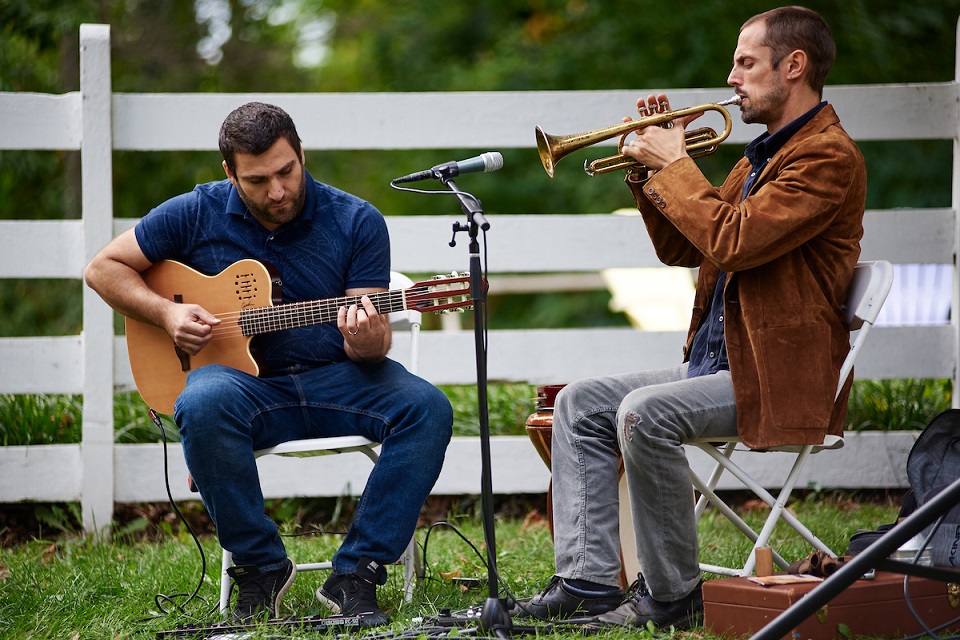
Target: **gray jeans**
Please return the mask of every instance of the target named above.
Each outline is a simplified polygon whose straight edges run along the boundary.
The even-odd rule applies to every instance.
[[[622,451],[636,537],[636,553],[651,595],[657,600],[672,601],[689,595],[700,579],[692,487],[683,443],[702,436],[736,434],[736,412],[730,372],[688,379],[685,365],[674,368],[584,379],[565,386],[556,398],[552,431],[553,510],[557,575],[570,579],[583,579],[606,585],[617,585],[620,568],[618,457]]]

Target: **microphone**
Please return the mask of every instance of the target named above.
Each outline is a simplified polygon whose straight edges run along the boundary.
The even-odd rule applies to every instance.
[[[395,179],[390,183],[394,184],[419,181],[429,179],[446,179],[456,177],[462,174],[481,172],[491,172],[503,168],[503,158],[500,152],[487,152],[478,156],[460,161],[443,163],[435,166],[428,170],[420,171]]]

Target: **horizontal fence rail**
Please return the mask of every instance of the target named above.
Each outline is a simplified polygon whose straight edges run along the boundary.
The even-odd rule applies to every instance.
[[[102,245],[137,221],[112,217],[112,151],[216,150],[218,128],[228,111],[251,99],[274,102],[292,113],[307,149],[460,149],[523,148],[536,163],[534,126],[562,135],[618,122],[646,89],[630,91],[271,94],[123,94],[110,91],[109,27],[85,24],[81,29],[81,89],[67,94],[0,93],[0,150],[80,150],[83,186],[82,220],[0,220],[0,278],[81,278],[84,265]],[[85,399],[82,444],[0,448],[0,501],[81,501],[87,530],[108,527],[114,503],[165,500],[162,446],[113,444],[113,391],[134,389],[124,340],[113,335],[113,314],[93,292],[83,288],[84,326],[80,336],[0,338],[0,394],[79,394]],[[828,87],[824,95],[836,108],[848,132],[857,140],[952,140],[955,146],[951,208],[872,210],[865,214],[862,260],[884,259],[896,264],[951,265],[954,310],[957,306],[960,96],[957,82]],[[548,279],[558,291],[596,286],[604,269],[660,266],[639,217],[598,212],[578,216],[562,212],[489,216],[488,247],[490,295],[516,291],[517,277]],[[611,328],[504,330],[491,318],[488,371],[491,381],[560,383],[588,376],[678,363],[684,332]],[[949,325],[877,327],[858,362],[857,378],[953,378],[957,389],[958,325],[955,316]],[[807,473],[825,487],[906,487],[903,472],[913,433],[852,433],[844,450],[813,458]],[[465,251],[448,247],[453,216],[388,216],[394,269],[410,273],[441,273],[468,268]],[[266,496],[358,494],[370,467],[352,455],[318,459],[262,462],[277,467],[263,477]],[[437,384],[476,384],[472,331],[438,330],[422,332],[420,375]],[[546,490],[550,474],[525,437],[496,437],[492,441],[494,490],[499,493],[538,493]],[[454,439],[435,494],[479,494],[479,445],[474,438]],[[670,90],[672,101],[683,106],[728,99],[730,88]],[[179,499],[192,498],[183,481],[186,473],[179,445],[168,449],[173,494]],[[773,486],[780,462],[775,454],[764,454],[747,464]],[[745,144],[760,132],[736,119],[727,143]],[[397,332],[392,355],[405,364],[410,334]],[[424,117],[429,113],[458,113],[458,119]],[[469,139],[463,138],[463,121],[472,122]],[[707,462],[691,452],[694,470]]]

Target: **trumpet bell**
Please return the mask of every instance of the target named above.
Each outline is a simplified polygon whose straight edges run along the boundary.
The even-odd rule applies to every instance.
[[[556,157],[556,153],[554,150],[556,137],[545,133],[541,127],[537,125],[536,130],[536,137],[538,152],[543,166],[546,172],[550,177],[554,176],[555,161],[560,159]]]

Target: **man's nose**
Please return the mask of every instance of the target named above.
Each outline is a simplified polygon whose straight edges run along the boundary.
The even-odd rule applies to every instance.
[[[282,183],[278,180],[271,180],[270,187],[268,192],[268,196],[272,199],[277,201],[282,200],[284,193],[284,189]]]

